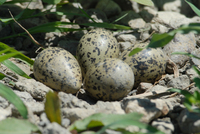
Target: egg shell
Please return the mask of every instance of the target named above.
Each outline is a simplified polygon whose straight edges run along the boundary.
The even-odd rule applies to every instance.
[[[155,48],[150,48],[144,49],[136,54],[131,56],[129,56],[129,54],[134,48],[139,47],[144,47],[148,44],[145,43],[141,43],[143,44],[138,44],[133,47],[131,47],[122,52],[123,53],[119,56],[119,60],[120,59],[127,63],[132,69],[134,73],[135,77],[135,81],[134,88],[138,86],[140,82],[146,82],[153,83],[157,80],[160,79],[165,72],[166,68],[166,60],[167,62],[166,56],[160,48],[154,49]]]
[[[119,55],[119,46],[116,39],[110,31],[101,28],[97,28],[90,31],[82,37],[77,48],[77,52],[76,53],[77,59],[81,67],[83,76],[85,75],[90,66],[98,62],[99,60],[107,58],[117,58]]]
[[[46,49],[45,49],[37,55],[34,62],[33,69],[34,75],[37,80],[50,87],[56,90],[61,91],[68,93],[75,93],[80,89],[82,82],[82,78],[81,69],[78,63],[78,62],[72,54],[65,50],[61,48],[55,47],[50,47]]]
[[[84,88],[89,95],[94,98],[98,100],[109,101],[119,100],[126,96],[132,90],[134,83],[134,74],[132,70],[127,63],[126,63],[119,59],[115,58],[107,58],[103,60],[101,60],[93,66],[90,67],[85,76],[84,83]]]

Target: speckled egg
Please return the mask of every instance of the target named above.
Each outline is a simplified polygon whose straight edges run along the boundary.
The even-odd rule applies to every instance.
[[[68,93],[75,93],[80,89],[82,82],[82,78],[81,69],[78,63],[78,62],[72,54],[65,50],[61,48],[55,47],[49,47],[38,54],[36,58],[34,63],[33,68],[34,75],[37,80],[50,87],[56,90],[61,91]]]
[[[134,48],[139,47],[143,47],[147,45],[146,43],[140,43],[142,44],[138,44],[133,47],[129,48],[122,52],[123,53],[119,56],[119,60],[120,59],[127,63],[132,69],[134,73],[135,77],[135,82],[134,87],[137,87],[140,82],[148,82],[152,83],[161,78],[161,76],[165,73],[166,65],[166,57],[162,50],[159,48],[156,49],[152,48],[144,49],[140,52],[134,55],[130,56],[129,55],[129,54]]]
[[[76,53],[77,59],[81,67],[83,76],[84,76],[86,72],[92,64],[97,63],[99,60],[107,58],[117,58],[119,55],[119,46],[116,39],[115,38],[111,32],[107,30],[101,28],[97,28],[90,31],[82,37],[77,48],[77,52]]]
[[[128,64],[119,59],[115,58],[107,58],[105,59],[100,61],[89,68],[85,76],[84,83],[84,88],[89,95],[94,98],[98,100],[111,101],[115,100],[119,100],[126,96],[132,89],[134,84],[134,74],[132,70]]]

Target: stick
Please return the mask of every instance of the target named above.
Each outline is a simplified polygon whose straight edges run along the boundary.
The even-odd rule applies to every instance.
[[[25,31],[36,44],[42,47],[42,45],[34,39],[34,37],[27,31],[29,30],[27,30],[20,24],[16,21],[12,14],[10,10],[8,9],[9,12],[13,20],[24,30],[25,30]]]

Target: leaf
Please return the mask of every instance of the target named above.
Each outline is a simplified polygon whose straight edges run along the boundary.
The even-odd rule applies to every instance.
[[[30,122],[27,120],[18,119],[14,118],[7,118],[7,119],[0,121],[0,133],[3,134],[30,134],[34,132],[36,132],[40,133],[40,131],[38,127],[34,124]]]
[[[200,89],[200,78],[197,77],[192,80],[194,81],[196,86]]]
[[[149,6],[154,6],[154,3],[150,0],[132,0],[130,1],[134,1],[140,4],[141,4]]]
[[[3,64],[11,70],[21,76],[26,78],[31,79],[31,77],[30,77],[23,71],[17,66],[12,62],[9,60],[5,60],[1,63]],[[0,58],[1,58],[1,57],[0,56]]]
[[[185,97],[186,102],[187,100],[191,103],[195,103],[196,101],[195,97],[189,92],[185,90],[177,89],[170,89],[169,91],[177,92],[183,94]]]
[[[194,32],[195,34],[199,34],[200,32],[200,23],[191,23],[187,25],[183,25],[179,28],[172,31],[168,33],[160,34],[154,34],[152,38],[150,43],[149,43],[148,47],[156,48],[157,47],[162,47],[164,46],[171,41],[174,37],[176,33],[179,33],[186,34],[190,32]]]
[[[47,117],[50,121],[51,122],[56,122],[61,125],[61,116],[60,103],[59,99],[56,93],[49,91],[46,95],[45,110],[45,114],[46,112]]]
[[[129,56],[131,56],[143,50],[144,49],[146,48],[136,48],[132,50],[129,54]]]
[[[54,5],[59,3],[61,0],[43,0],[43,2],[50,4],[54,4]]]
[[[114,24],[104,22],[102,23],[83,23],[78,25],[89,26],[91,26],[104,28],[113,29],[121,29],[128,30],[132,30],[132,28],[131,27],[122,25]]]
[[[142,123],[134,120],[128,119],[123,119],[119,120],[103,127],[95,134],[99,134],[103,133],[106,129],[111,129],[116,130],[122,128],[120,129],[124,129],[128,127],[129,126],[136,126],[141,129],[145,129],[149,131],[148,133],[159,134],[164,134],[164,133],[151,126],[147,124]]]
[[[200,72],[198,68],[197,67],[193,65],[192,67],[199,76],[200,76]],[[200,89],[200,88],[199,87],[199,89]]]
[[[5,53],[7,54],[14,53],[15,52],[19,54],[13,56],[13,57],[21,59],[27,62],[28,63],[30,63],[28,64],[32,66],[34,62],[33,60],[32,60],[28,57],[14,49],[5,44],[1,42],[0,43],[0,51],[10,48],[10,50]]]
[[[1,80],[6,76],[4,74],[0,73],[0,80]]]
[[[198,57],[190,53],[182,52],[175,52],[171,54],[174,55],[176,54],[181,55],[186,55],[190,57],[194,57],[195,58],[200,59],[200,57]]]
[[[21,99],[8,87],[1,83],[0,84],[0,96],[1,96],[6,99],[16,107],[16,108],[25,120],[26,119],[28,118],[28,112],[26,107]]]
[[[97,113],[99,114],[94,114],[82,120],[79,120],[75,122],[71,125],[69,129],[71,130],[75,130],[74,129],[78,131],[78,132],[81,131],[91,128],[96,127],[100,127],[104,125],[105,126],[112,123],[122,119],[130,119],[134,120],[139,121],[139,120],[142,116],[141,114],[137,113],[121,114],[113,114]]]
[[[11,53],[3,55],[0,56],[0,62],[4,62],[3,61],[15,56],[20,53],[18,52],[14,52],[12,53]]]
[[[158,47],[162,47],[171,41],[174,37],[174,35],[170,35],[167,33],[163,33],[165,34],[154,34],[152,38],[150,43],[149,43],[148,47],[154,48]]]
[[[186,0],[184,1],[187,2],[194,12],[199,16],[200,16],[200,10],[194,5],[190,2]]]
[[[0,5],[1,5],[5,2],[7,1],[5,0],[0,0]]]

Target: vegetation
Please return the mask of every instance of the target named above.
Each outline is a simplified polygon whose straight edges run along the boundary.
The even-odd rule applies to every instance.
[[[150,133],[163,133],[150,126],[139,121],[142,115],[135,113],[129,113],[131,114],[119,115],[111,114],[113,115],[105,114],[95,114],[84,119],[79,121],[77,121],[70,126],[70,131],[74,131],[85,134],[88,133],[92,134],[95,133],[99,134],[104,132],[107,129],[111,129],[116,131],[120,131],[124,133],[130,134],[132,133],[125,129],[127,126],[131,126],[133,125],[138,127],[141,129],[146,129]],[[0,95],[6,99],[15,106],[23,118],[23,119],[8,118],[0,122],[0,133],[16,133],[25,134],[33,132],[40,133],[39,128],[34,124],[28,121],[28,112],[26,107],[19,97],[8,87],[1,83],[0,84]],[[13,71],[18,74],[26,78],[31,78],[16,66],[14,66],[12,62],[8,60],[11,57],[17,58],[25,62],[32,67],[33,61],[28,57],[5,44],[0,41],[0,62],[5,65]],[[179,28],[168,33],[160,34],[154,34],[150,43],[147,47],[161,47],[165,45],[171,41],[176,33],[186,33],[191,32],[200,33],[200,24],[194,23],[193,24],[185,25]],[[56,122],[61,125],[61,115],[60,111],[59,98],[55,93],[49,92],[46,97],[45,108],[45,112],[48,118],[52,122]],[[28,29],[31,34],[35,33],[48,32],[64,32],[82,30],[84,29],[72,29],[60,27],[66,25],[76,25],[75,23],[59,22],[50,22],[45,24]],[[184,104],[190,111],[200,112],[199,105],[200,107],[200,93],[196,90],[193,95],[187,91],[176,89],[171,89],[171,91],[179,92],[185,96],[185,100]],[[14,17],[17,21],[29,18],[51,13],[63,15],[69,13],[61,12],[50,12],[50,10],[31,16],[32,12],[28,9],[24,9],[20,14]],[[98,23],[95,22],[91,23],[86,23],[81,25],[86,26],[102,27],[112,29],[123,29],[127,30],[132,28],[126,26],[109,23]],[[133,0],[139,3],[152,6],[153,4],[151,0]],[[16,34],[1,38],[0,40],[11,38],[19,36],[25,36],[26,32],[22,33]],[[60,0],[42,0],[48,3],[57,5],[62,4]],[[6,2],[6,0],[0,0],[0,5],[4,3],[11,4],[17,2],[26,2],[27,0],[12,1]],[[14,23],[12,18],[7,18],[5,19],[0,19],[6,25]],[[200,16],[200,11],[191,3],[185,0],[198,15]],[[194,81],[200,90],[200,78],[195,78]],[[136,48],[129,54],[131,55],[136,53],[142,50],[141,48]],[[76,15],[89,17],[81,8],[82,14],[76,14]],[[0,78],[3,79],[6,75],[0,72]],[[186,53],[175,53],[178,54],[184,54],[190,56],[197,57],[193,55]],[[200,76],[200,72],[194,65],[193,67]],[[198,108],[193,110],[192,105],[196,105]],[[49,110],[50,108],[52,112],[48,112]]]

